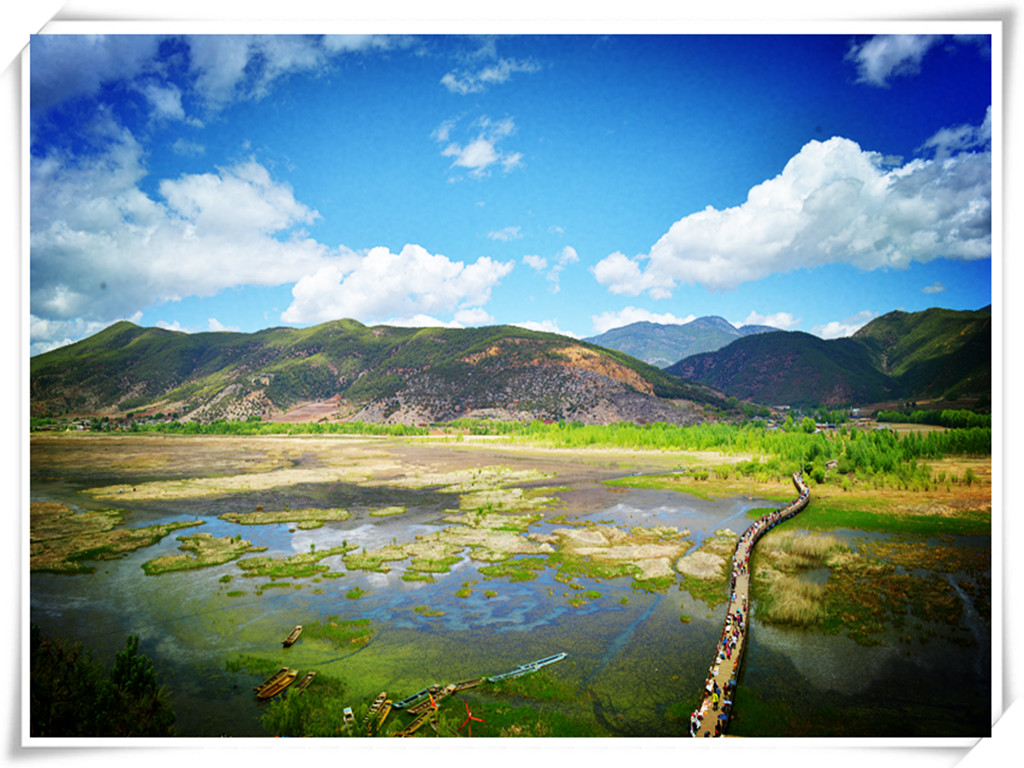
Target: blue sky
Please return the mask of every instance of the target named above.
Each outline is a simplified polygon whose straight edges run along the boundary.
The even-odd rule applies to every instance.
[[[308,325],[348,316],[369,324],[477,326],[507,322],[584,337],[639,320],[675,323],[710,314],[835,338],[893,309],[977,309],[991,303],[991,45],[986,35],[823,35],[247,36],[237,35],[36,35],[30,43],[30,333],[32,354],[86,337],[119,319],[191,332]]]

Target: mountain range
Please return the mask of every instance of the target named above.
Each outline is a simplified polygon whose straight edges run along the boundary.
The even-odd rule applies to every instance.
[[[775,332],[741,338],[718,350],[688,357],[666,368],[664,372],[707,385],[739,399],[762,403],[798,406],[864,404],[896,399],[948,399],[990,397],[991,388],[991,307],[975,311],[958,311],[936,308],[914,313],[894,311],[875,319],[847,338],[826,340],[801,332]]]
[[[597,336],[585,338],[585,341],[604,347],[621,351],[657,367],[665,368],[682,359],[698,353],[715,351],[740,338],[750,335],[778,331],[774,327],[762,325],[747,325],[737,328],[721,316],[705,316],[683,324],[664,324],[642,321],[610,330]]]
[[[302,421],[339,418],[388,423],[427,423],[463,417],[564,420],[603,423],[618,421],[690,423],[701,419],[704,408],[725,406],[725,397],[700,384],[684,381],[624,354],[559,335],[503,326],[465,329],[369,327],[353,320],[339,320],[303,329],[273,328],[254,333],[216,332],[191,334],[119,322],[82,341],[31,358],[31,415],[120,414],[133,411],[173,413],[182,418],[203,421],[257,417]]]

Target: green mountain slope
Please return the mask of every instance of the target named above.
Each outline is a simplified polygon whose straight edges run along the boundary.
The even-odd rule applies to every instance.
[[[851,337],[827,341],[801,332],[779,332],[742,338],[715,352],[692,356],[666,369],[668,373],[709,385],[731,396],[767,404],[820,405],[834,406],[908,398],[974,397],[991,394],[991,314],[989,309],[965,312],[933,308],[919,313],[893,312],[870,322]]]
[[[686,324],[662,324],[643,321],[610,330],[597,336],[589,337],[585,341],[607,348],[619,350],[648,363],[662,368],[691,355],[719,349],[737,339],[752,334],[777,331],[769,326],[744,326],[738,329],[722,317],[710,316],[696,319]]]
[[[342,416],[375,421],[438,421],[482,412],[500,417],[574,419],[586,421],[653,420],[686,421],[697,417],[667,401],[672,398],[705,404],[722,404],[722,397],[700,385],[679,380],[629,356],[564,337],[507,326],[464,329],[368,327],[351,320],[339,320],[304,329],[274,328],[254,333],[183,333],[120,322],[81,342],[34,357],[30,365],[32,414],[107,413],[152,409],[183,413],[198,420],[278,416],[301,404],[330,402]]]
[[[706,384],[738,398],[762,403],[807,406],[820,404],[833,406],[851,403],[884,400],[894,395],[894,386],[890,378],[876,369],[863,345],[850,339],[826,341],[805,332],[778,332],[742,338],[718,351],[689,357],[668,368],[666,372]]]
[[[891,312],[873,321],[856,332],[853,338],[864,342],[872,352],[878,368],[896,379],[904,397],[934,396],[948,393],[969,396],[987,394],[991,391],[991,308],[974,311],[961,311],[933,308],[918,313]]]

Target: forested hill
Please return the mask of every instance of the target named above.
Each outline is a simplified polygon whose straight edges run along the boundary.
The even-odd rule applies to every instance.
[[[668,373],[697,381],[735,397],[771,404],[836,406],[899,399],[991,397],[991,311],[988,307],[977,311],[959,311],[935,308],[915,313],[891,312],[870,322],[850,337],[827,341],[803,332],[778,332],[742,338],[715,352],[691,356],[664,370]]]
[[[724,406],[724,397],[704,386],[682,381],[627,355],[562,336],[503,326],[467,329],[368,327],[352,320],[339,320],[304,329],[273,328],[250,334],[222,332],[190,334],[120,322],[83,341],[33,357],[30,364],[32,415],[105,414],[156,410],[202,421],[290,415],[295,419],[344,418],[397,423],[432,422],[473,415],[503,418],[582,420],[587,423],[662,421],[685,424],[701,419],[703,406]]]

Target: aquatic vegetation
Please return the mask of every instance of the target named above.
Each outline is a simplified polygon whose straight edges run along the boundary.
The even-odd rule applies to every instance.
[[[444,611],[433,609],[425,605],[417,606],[413,609],[416,614],[427,617],[439,617],[445,615]]]
[[[389,506],[383,508],[370,511],[368,516],[375,517],[384,517],[404,514],[407,512],[407,508],[402,506]]]
[[[320,564],[320,561],[330,556],[347,553],[352,547],[344,545],[323,550],[301,553],[285,558],[258,557],[239,560],[237,566],[245,572],[246,577],[266,576],[272,579],[283,578],[305,578],[321,574],[329,570],[329,566]]]
[[[336,615],[330,615],[322,620],[317,620],[304,624],[303,634],[308,638],[323,639],[327,640],[337,647],[360,646],[366,645],[373,637],[376,631],[371,625],[371,620],[367,618],[343,620]]]
[[[322,527],[325,522],[332,521],[343,521],[351,518],[351,513],[343,509],[333,508],[326,509],[310,508],[303,509],[287,509],[271,511],[256,511],[249,513],[226,513],[221,515],[220,519],[244,525],[260,525],[282,523],[295,523],[299,529],[313,529]]]
[[[356,600],[364,596],[365,592],[366,591],[356,585],[346,592],[346,598],[352,600]]]
[[[162,556],[143,563],[141,567],[148,576],[169,572],[209,567],[232,561],[251,551],[262,551],[264,547],[254,547],[250,542],[239,537],[216,537],[208,533],[199,533],[191,535],[178,537],[178,541],[182,542],[178,549],[189,554]],[[230,581],[230,575],[226,575],[226,580]],[[225,576],[219,580],[225,583]]]
[[[411,582],[416,581],[429,583],[433,583],[437,580],[431,573],[408,570],[401,575],[403,581]]]
[[[482,566],[477,570],[488,579],[506,577],[513,582],[528,581],[535,579],[540,571],[546,567],[547,563],[545,558],[539,557],[525,557],[523,558],[510,559],[498,564],[486,566]]]
[[[135,550],[153,545],[173,531],[204,524],[202,520],[174,522],[138,528],[117,527],[124,521],[125,510],[109,509],[76,512],[63,504],[49,503],[33,503],[30,507],[30,570],[66,573],[92,573],[96,568],[82,564],[82,560],[112,559]]]
[[[390,567],[385,565],[385,561],[400,561],[408,558],[409,554],[403,547],[388,545],[380,549],[369,553],[365,551],[359,552],[349,552],[343,559],[346,566],[349,570],[362,570],[386,573],[390,571]]]

